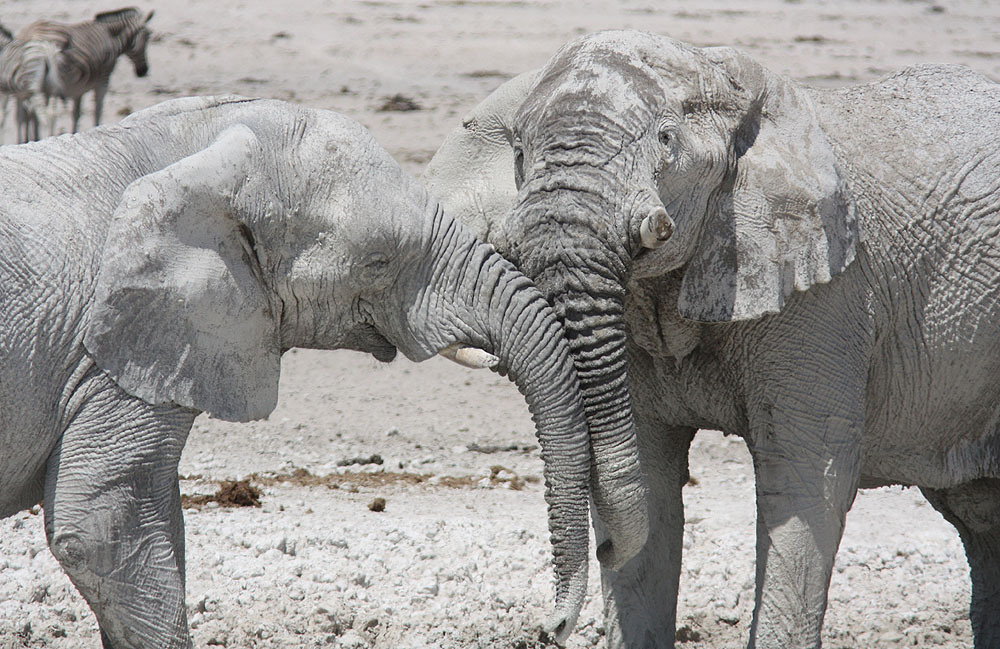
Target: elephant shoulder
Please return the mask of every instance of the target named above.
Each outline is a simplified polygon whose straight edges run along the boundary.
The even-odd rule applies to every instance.
[[[963,92],[981,87],[999,87],[993,80],[963,64],[925,63],[906,67],[886,77],[880,84],[885,91],[893,93],[907,92],[911,94],[952,96],[955,92]]]
[[[997,113],[993,109],[1000,98],[1000,84],[964,65],[956,64],[921,64],[904,68],[876,81],[860,85],[837,89],[809,89],[810,96],[822,107],[821,114],[825,118],[835,116],[842,121],[854,121],[856,130],[860,125],[863,132],[881,129],[907,127],[910,131],[924,126],[941,138],[940,128],[958,124],[964,128],[983,121]]]

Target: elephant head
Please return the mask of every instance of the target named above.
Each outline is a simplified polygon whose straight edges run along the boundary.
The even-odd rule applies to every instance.
[[[510,82],[481,104],[446,141],[426,172],[429,186],[446,204],[489,205],[489,210],[452,214],[471,221],[542,290],[564,324],[581,381],[592,437],[596,501],[622,497],[602,490],[638,490],[636,486],[602,479],[602,466],[620,467],[636,452],[627,377],[625,306],[629,282],[637,278],[682,277],[676,308],[680,316],[694,321],[717,323],[745,320],[780,311],[789,296],[841,273],[854,258],[859,233],[853,205],[829,141],[804,94],[737,51],[726,48],[696,48],[657,35],[614,30],[582,37],[567,44],[539,71]],[[498,179],[475,181],[477,173],[497,167],[496,158],[505,157],[508,170]],[[500,145],[482,136],[482,124],[502,124]],[[623,524],[597,508],[611,535]]]
[[[189,99],[168,102],[125,119],[121,131],[140,140],[130,148],[153,159],[152,171],[129,183],[114,213],[100,263],[85,345],[100,367],[129,392],[151,403],[171,402],[230,420],[243,421],[266,416],[276,405],[281,352],[293,347],[347,348],[368,352],[381,361],[393,360],[397,350],[416,362],[440,353],[467,365],[494,367],[508,374],[528,400],[542,449],[557,580],[557,616],[551,626],[560,640],[571,630],[586,590],[590,458],[586,422],[573,363],[558,320],[533,284],[488,245],[477,241],[390,158],[361,126],[334,113],[295,108],[281,102]],[[176,151],[176,133],[197,144]]]

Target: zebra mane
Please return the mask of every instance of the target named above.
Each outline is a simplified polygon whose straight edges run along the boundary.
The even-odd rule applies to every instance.
[[[146,23],[152,16],[153,11],[144,19],[139,9],[135,7],[129,7],[111,11],[99,13],[95,16],[95,23],[106,25],[111,35],[125,42],[130,42],[132,38],[144,28]]]
[[[116,10],[103,12],[96,14],[95,21],[105,23],[131,22],[132,20],[141,16],[139,9],[135,7],[129,7]]]

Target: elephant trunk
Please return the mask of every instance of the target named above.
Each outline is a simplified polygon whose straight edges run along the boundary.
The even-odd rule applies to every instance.
[[[455,281],[453,304],[465,304],[469,311],[461,319],[468,329],[459,334],[469,343],[493,353],[499,359],[498,370],[507,374],[524,396],[536,427],[544,468],[550,537],[553,548],[556,579],[556,615],[545,627],[561,643],[573,628],[583,603],[587,587],[589,528],[589,487],[591,464],[587,423],[574,364],[560,324],[551,308],[534,285],[490,246],[477,241],[460,226],[444,217],[446,233],[436,239],[446,242],[447,251],[441,256],[448,267],[466,269]]]
[[[602,198],[581,190],[561,194],[566,204],[552,205],[552,192],[546,191],[538,195],[528,192],[523,196],[512,221],[530,225],[517,239],[519,249],[514,253],[522,270],[534,279],[562,321],[580,381],[589,427],[593,466],[592,491],[595,508],[608,538],[598,547],[597,556],[606,567],[617,570],[642,549],[648,536],[648,514],[644,479],[640,468],[636,433],[628,385],[626,333],[624,319],[625,250],[616,250],[602,240],[600,231],[587,233],[588,240],[568,240],[559,220],[564,218],[578,224],[599,223],[601,218],[588,219],[585,215],[592,211],[609,209]]]

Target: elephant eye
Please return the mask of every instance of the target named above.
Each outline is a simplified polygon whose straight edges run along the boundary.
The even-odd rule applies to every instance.
[[[387,255],[381,252],[373,252],[365,257],[362,261],[362,266],[368,271],[379,271],[385,269],[389,264],[389,259]]]
[[[363,285],[368,289],[373,290],[381,289],[388,285],[391,281],[391,274],[388,272],[391,265],[389,257],[385,253],[379,252],[373,252],[361,259],[356,267],[356,281]]]
[[[678,128],[677,124],[671,120],[664,120],[658,125],[657,132],[657,138],[661,148],[661,154],[664,164],[671,165],[675,162],[679,152],[679,145],[682,141],[679,137]]]

